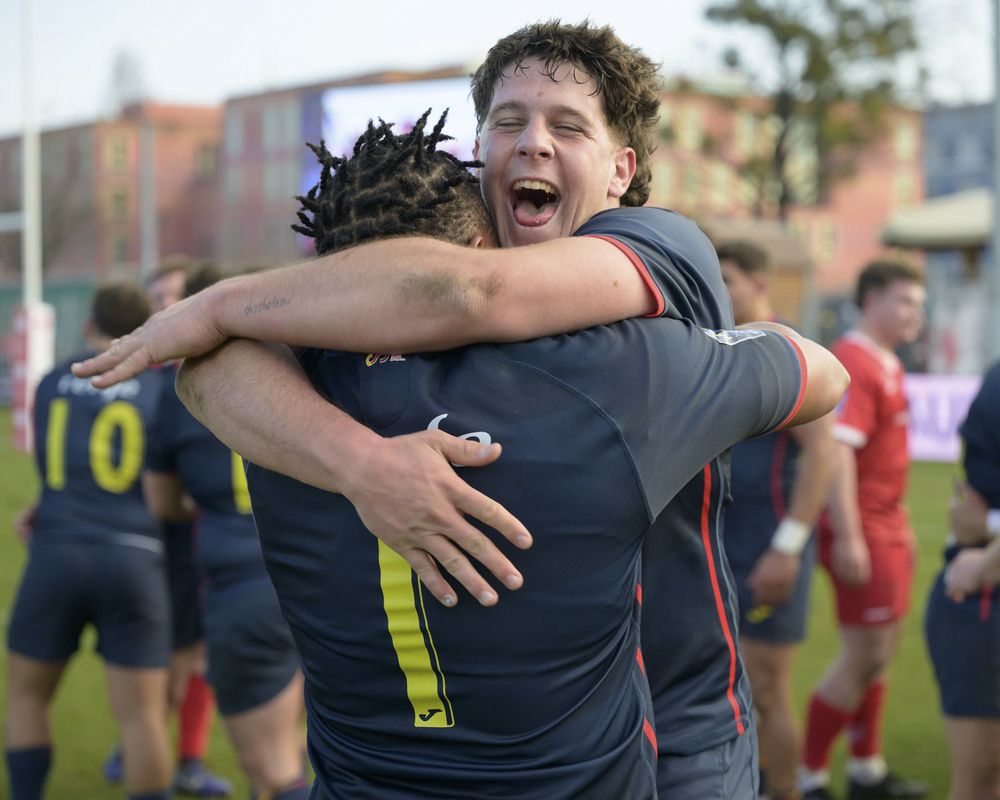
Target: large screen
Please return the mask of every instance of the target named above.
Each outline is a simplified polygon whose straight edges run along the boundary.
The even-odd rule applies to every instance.
[[[476,134],[476,123],[468,77],[398,83],[371,84],[330,89],[309,97],[304,104],[303,129],[309,141],[317,142],[322,137],[330,152],[338,156],[350,153],[359,136],[365,131],[368,121],[381,119],[394,123],[394,132],[404,133],[410,130],[413,124],[429,107],[432,111],[430,120],[435,124],[444,110],[448,108],[448,118],[444,130],[454,140],[442,144],[440,148],[463,160],[471,160]],[[314,156],[308,151],[303,155],[300,192],[304,194],[319,181],[320,168]],[[299,236],[299,247],[305,253],[311,252],[314,244],[311,239]]]
[[[381,119],[395,124],[394,131],[404,134],[428,108],[432,109],[431,120],[434,124],[444,110],[448,108],[448,119],[444,131],[455,139],[440,146],[462,160],[471,160],[476,133],[476,121],[467,77],[400,83],[376,84],[329,89],[322,93],[320,134],[330,152],[337,156],[351,153],[356,141],[366,128],[368,121]],[[319,166],[311,156],[304,171],[301,189],[303,194],[319,180]]]

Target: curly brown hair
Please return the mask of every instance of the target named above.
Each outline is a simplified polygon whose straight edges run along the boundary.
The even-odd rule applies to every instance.
[[[565,24],[557,19],[529,25],[501,39],[489,51],[485,60],[472,76],[472,94],[480,130],[488,113],[496,86],[503,81],[506,68],[520,69],[525,60],[532,57],[541,59],[546,75],[554,80],[560,65],[571,64],[587,74],[596,83],[596,93],[602,98],[606,120],[611,131],[621,144],[633,148],[636,154],[636,173],[628,189],[621,199],[623,206],[641,206],[648,200],[651,177],[650,157],[655,147],[655,133],[660,102],[657,66],[637,48],[630,47],[620,40],[610,26],[597,27],[587,20],[575,25]]]

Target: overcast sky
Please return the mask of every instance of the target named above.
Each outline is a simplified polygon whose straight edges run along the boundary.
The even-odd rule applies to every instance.
[[[161,101],[201,104],[215,104],[232,95],[388,68],[423,68],[460,63],[472,67],[497,38],[535,19],[556,17],[572,22],[586,16],[614,26],[623,39],[663,62],[663,74],[710,75],[719,71],[720,55],[727,45],[737,44],[749,66],[766,65],[767,52],[753,35],[704,21],[705,0],[549,0],[535,4],[397,0],[305,1],[243,0],[34,0],[35,106],[43,127],[95,119],[110,107],[112,65],[117,53],[128,51],[139,61],[148,96]],[[916,0],[923,48],[920,58],[931,74],[931,97],[946,102],[986,101],[993,96],[990,0]],[[21,122],[21,18],[25,0],[0,0],[0,135],[16,132]]]

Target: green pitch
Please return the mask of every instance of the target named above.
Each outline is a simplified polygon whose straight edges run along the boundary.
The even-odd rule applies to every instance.
[[[924,779],[931,784],[930,798],[945,798],[948,784],[947,753],[938,711],[937,696],[921,632],[923,605],[940,563],[940,552],[946,528],[946,505],[952,478],[959,471],[952,465],[915,464],[910,475],[910,510],[919,545],[919,560],[912,607],[901,649],[892,671],[885,732],[886,756],[895,769],[909,777]],[[56,748],[48,795],[56,800],[82,797],[99,800],[123,797],[123,790],[108,787],[101,778],[101,763],[116,739],[116,730],[108,708],[101,663],[93,654],[93,637],[86,637],[80,653],[70,666],[56,701],[53,723]],[[0,625],[4,632],[25,555],[24,549],[12,532],[12,517],[35,497],[36,481],[30,457],[11,452],[9,413],[0,411]],[[836,652],[837,642],[829,588],[825,574],[818,569],[813,592],[809,640],[800,652],[796,674],[796,696],[802,709],[811,686]],[[207,761],[212,769],[236,782],[236,798],[245,797],[248,791],[220,722],[215,720]],[[844,745],[839,744],[833,786],[839,795],[843,788],[842,761]],[[0,798],[6,797],[6,774],[0,785]],[[0,715],[4,714],[5,696],[0,695]],[[0,683],[5,668],[0,665]]]

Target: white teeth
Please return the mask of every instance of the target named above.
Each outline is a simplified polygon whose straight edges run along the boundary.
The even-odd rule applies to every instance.
[[[555,187],[548,183],[543,181],[533,180],[519,180],[514,183],[513,188],[515,191],[520,189],[535,190],[540,190],[549,193],[558,197],[559,194]]]

